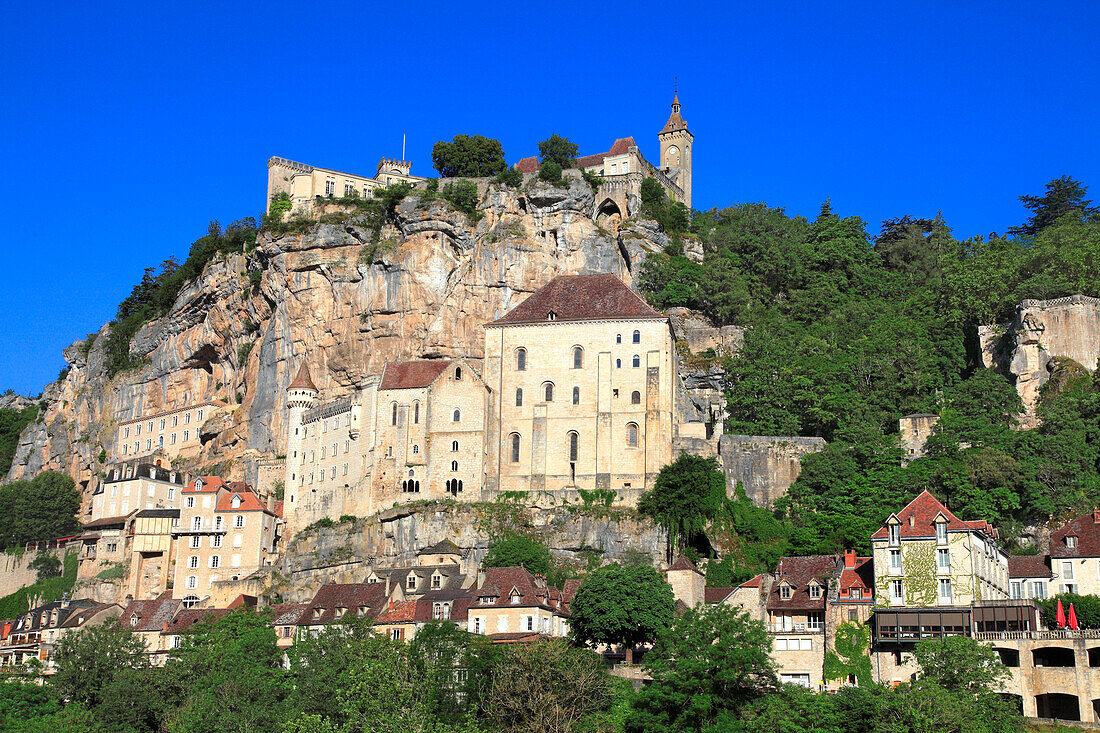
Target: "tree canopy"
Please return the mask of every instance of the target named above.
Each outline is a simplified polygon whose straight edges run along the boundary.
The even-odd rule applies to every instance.
[[[578,146],[567,138],[562,137],[554,133],[550,138],[538,143],[539,155],[541,163],[554,163],[562,169],[567,169],[575,167],[577,154],[579,150]]]
[[[715,458],[704,458],[683,452],[674,462],[663,467],[657,476],[652,487],[641,496],[638,503],[638,512],[652,518],[669,532],[670,555],[672,549],[681,547],[693,534],[703,530],[708,520],[714,517],[726,495],[725,478]]]
[[[672,621],[675,603],[671,587],[657,570],[651,567],[637,564],[627,565],[609,564],[587,574],[570,604],[570,630],[572,638],[579,643],[616,644],[631,648],[642,642],[650,641]]]
[[[0,504],[6,508],[0,514],[0,547],[17,547],[33,541],[43,541],[71,535],[79,532],[81,526],[75,515],[80,510],[81,497],[71,476],[55,471],[45,471],[28,480],[14,481],[0,486]]]
[[[481,177],[494,176],[503,172],[506,166],[504,154],[500,141],[479,135],[455,135],[451,142],[441,141],[435,143],[432,150],[433,165],[442,177]]]

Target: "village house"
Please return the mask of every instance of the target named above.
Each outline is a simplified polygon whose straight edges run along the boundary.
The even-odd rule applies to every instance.
[[[203,422],[211,417],[217,407],[221,407],[224,403],[213,401],[205,401],[196,404],[186,405],[171,409],[122,420],[118,423],[116,459],[123,460],[150,455],[159,450],[168,458],[196,456],[201,448],[200,429]]]
[[[90,599],[64,599],[40,605],[23,613],[12,620],[3,622],[4,626],[0,639],[0,668],[25,666],[33,660],[42,665],[42,674],[52,674],[56,668],[53,648],[61,637],[90,625],[102,624],[117,617],[121,609],[117,604],[100,603]]]
[[[163,467],[156,463],[135,460],[113,464],[107,468],[104,479],[96,486],[88,506],[88,519],[93,522],[108,517],[126,516],[135,509],[178,508],[180,492],[191,478],[190,473]]]
[[[556,637],[568,636],[568,609],[561,591],[548,585],[544,577],[532,574],[522,567],[483,568],[476,590],[471,591],[473,601],[467,611],[466,630],[472,633],[486,635],[495,641],[513,641],[528,637],[533,634]]]
[[[375,175],[371,177],[312,166],[276,156],[268,159],[267,209],[269,213],[273,197],[285,195],[291,203],[294,211],[309,205],[317,198],[371,198],[375,189],[401,183],[415,185],[422,183],[427,179],[410,174],[412,163],[408,161],[383,158],[378,162]]]

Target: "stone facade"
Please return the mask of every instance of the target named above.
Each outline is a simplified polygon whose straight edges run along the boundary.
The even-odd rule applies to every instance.
[[[904,452],[904,463],[913,460],[924,455],[927,441],[932,435],[939,420],[939,416],[925,413],[916,413],[904,416],[899,419],[899,431],[901,446]]]
[[[93,491],[85,521],[96,521],[104,518],[125,516],[138,509],[173,508],[179,505],[179,493],[190,478],[189,473],[142,462],[128,462],[107,467],[105,479]]]
[[[399,183],[417,184],[427,180],[421,177],[411,175],[411,162],[384,158],[379,161],[375,175],[371,177],[321,168],[274,156],[268,160],[267,206],[269,211],[273,196],[287,194],[295,210],[305,206],[311,206],[316,197],[327,198],[354,197],[371,198],[375,189]]]
[[[203,422],[212,416],[214,410],[222,404],[210,401],[136,417],[118,423],[117,456],[118,460],[150,455],[156,451],[162,451],[168,457],[195,455],[201,446],[200,433]]]

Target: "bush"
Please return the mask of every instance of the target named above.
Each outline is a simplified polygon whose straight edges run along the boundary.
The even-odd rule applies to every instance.
[[[562,184],[562,169],[561,165],[553,161],[542,162],[539,171],[539,179],[553,184]]]
[[[603,177],[593,171],[583,170],[582,172],[582,176],[585,182],[591,187],[594,192],[598,190],[602,184],[603,180]]]
[[[510,187],[517,188],[523,184],[523,175],[518,169],[513,166],[509,166],[494,179],[494,182],[505,185]]]
[[[479,198],[476,184],[470,181],[463,180],[448,183],[442,188],[441,196],[450,203],[458,210],[464,213],[473,220],[479,219],[479,213],[477,209]]]
[[[282,217],[283,214],[290,211],[292,207],[292,203],[287,192],[281,192],[272,195],[268,215],[277,219]]]
[[[243,368],[247,364],[248,358],[255,344],[254,342],[245,342],[247,343],[241,344],[238,350],[238,367]]]
[[[452,142],[440,141],[434,144],[432,152],[433,166],[443,177],[478,177],[493,176],[505,169],[504,153],[501,144],[498,140],[478,135],[455,135]]]
[[[399,182],[389,186],[373,190],[373,198],[380,203],[382,211],[385,216],[392,216],[397,205],[414,190],[410,184],[403,182]]]
[[[249,272],[249,284],[251,288],[255,289],[260,285],[262,278],[262,272],[259,270],[253,270]]]
[[[354,523],[357,518],[355,515],[350,515],[346,514],[340,516],[339,521],[341,523]]]
[[[538,143],[540,161],[544,163],[551,162],[555,163],[562,169],[573,168],[576,164],[576,157],[578,153],[578,146],[566,138],[554,134],[549,138]]]
[[[31,562],[28,567],[36,572],[36,577],[39,582],[49,578],[60,577],[62,573],[62,562],[54,555],[41,550],[36,557]]]

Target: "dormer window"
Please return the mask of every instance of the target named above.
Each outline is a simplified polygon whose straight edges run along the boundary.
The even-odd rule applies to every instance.
[[[406,586],[408,590],[415,590],[416,586],[416,582],[417,580],[415,574],[411,574],[407,577]]]
[[[431,589],[438,589],[441,587],[441,583],[442,577],[439,573],[436,573],[431,576]]]
[[[496,603],[498,597],[494,596],[484,596],[480,598],[481,605],[490,605]]]
[[[939,543],[947,543],[947,521],[941,516],[936,521],[935,530],[936,528],[936,538]]]
[[[363,605],[360,605],[357,610],[357,617],[363,617],[367,611],[367,607]],[[376,582],[373,579],[372,582]]]
[[[784,584],[780,586],[779,591],[780,598],[783,600],[790,600],[792,596],[793,588],[789,585]]]
[[[862,595],[860,588],[850,588],[849,591],[849,597],[854,600],[860,600]]]
[[[1077,537],[1072,535],[1067,535],[1065,538],[1065,543],[1068,548],[1077,548]]]
[[[888,525],[888,540],[890,545],[896,545],[900,544],[900,530],[899,525],[895,522]]]
[[[234,495],[231,504],[232,508],[236,509],[241,506],[241,499],[239,495]]]
[[[324,613],[324,608],[319,607],[314,609],[313,614],[313,619],[316,620],[320,619]]]
[[[138,620],[138,616],[136,615],[132,615],[129,621],[130,625],[130,626],[135,627],[137,626]]]
[[[338,619],[342,618],[346,614],[347,608],[339,607],[335,609],[335,618]]]
[[[547,319],[548,321],[552,321],[556,320],[557,315],[554,310],[550,310],[547,315]]]
[[[819,584],[813,583],[808,587],[809,595],[810,599],[820,599],[822,596],[822,588]]]

